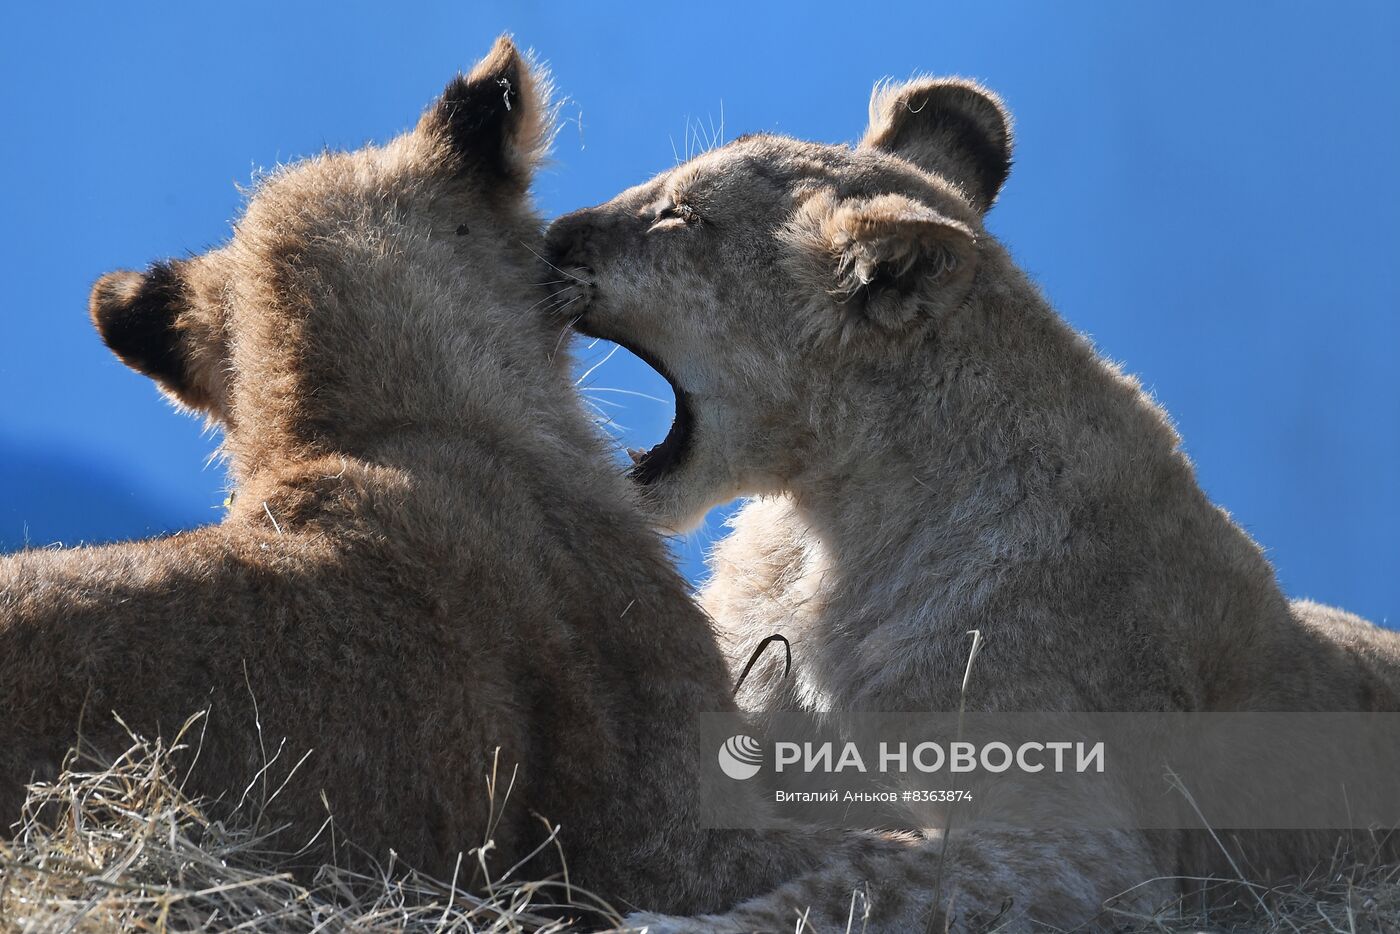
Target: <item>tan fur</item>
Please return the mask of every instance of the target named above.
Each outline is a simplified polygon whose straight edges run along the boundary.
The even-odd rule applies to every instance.
[[[192,259],[104,277],[94,289],[92,315],[112,348],[178,399],[223,424],[236,497],[221,524],[162,539],[93,548],[18,553],[0,561],[0,816],[16,819],[24,781],[51,778],[79,732],[108,753],[124,748],[113,710],[141,734],[171,737],[195,710],[211,709],[189,789],[233,802],[267,758],[281,751],[275,777],[311,752],[286,787],[254,785],[284,848],[312,839],[329,809],[338,824],[299,858],[309,864],[331,858],[334,839],[451,879],[460,854],[491,839],[490,872],[503,873],[545,838],[545,820],[558,825],[572,883],[628,906],[683,912],[720,910],[811,867],[833,842],[813,835],[748,835],[700,830],[692,786],[700,764],[691,729],[696,712],[734,710],[724,658],[575,394],[558,322],[538,311],[540,225],[525,190],[547,132],[547,100],[513,46],[503,39],[469,77],[454,82],[413,131],[381,147],[317,157],[281,170],[259,185],[229,244]],[[563,868],[549,846],[515,878],[541,879]],[[496,801],[486,794],[498,749]],[[476,859],[467,855],[459,882],[473,877]]]
[[[969,709],[1019,711],[1400,710],[1400,637],[1340,611],[1285,600],[1259,547],[1204,495],[1163,411],[1059,318],[981,222],[1010,165],[1010,123],[996,97],[965,81],[924,80],[878,91],[867,136],[855,150],[765,135],[743,138],[552,225],[551,259],[583,277],[580,328],[636,349],[671,374],[693,423],[688,451],[643,491],[660,523],[679,530],[737,494],[761,495],[734,518],[734,533],[715,550],[715,577],[701,597],[741,662],[762,638],[778,631],[793,641],[794,675],[785,681],[777,652],[755,670],[741,700],[750,710],[957,710],[971,629],[986,637],[967,698]],[[868,881],[882,931],[947,924],[972,929],[1010,905],[1000,925],[1076,925],[1095,917],[1104,898],[1156,876],[1229,871],[1216,847],[1191,834],[1106,833],[977,835],[960,841],[948,865],[941,904],[927,905],[937,843],[886,865],[824,870],[703,926],[778,928],[807,906],[816,930],[844,927],[851,879]],[[1336,836],[1317,834],[1238,840],[1237,861],[1265,879],[1307,869],[1325,857]]]

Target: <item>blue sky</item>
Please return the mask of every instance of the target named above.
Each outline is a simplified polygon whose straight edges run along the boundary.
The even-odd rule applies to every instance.
[[[236,15],[209,4],[29,4],[1,13],[0,91],[9,128],[1,152],[0,259],[6,274],[0,321],[0,547],[132,537],[217,520],[225,477],[208,459],[218,440],[162,403],[150,382],[124,369],[99,343],[85,316],[87,289],[100,272],[206,248],[224,239],[253,170],[329,147],[348,148],[404,130],[443,84],[507,30],[550,62],[567,103],[554,165],[537,182],[539,201],[549,216],[601,200],[669,165],[701,136],[768,130],[834,142],[858,137],[873,81],[923,71],[977,76],[1004,95],[1018,119],[1017,166],[989,223],[1070,321],[1148,385],[1177,421],[1207,491],[1268,549],[1286,589],[1400,625],[1400,392],[1396,380],[1400,335],[1400,55],[1400,5],[1388,3],[922,3],[887,4],[438,4],[238,4]],[[630,444],[658,441],[670,420],[669,404],[610,392]],[[594,386],[669,398],[661,379],[620,352],[593,375]],[[707,530],[677,544],[684,570],[695,580],[705,544],[720,531],[716,515]]]

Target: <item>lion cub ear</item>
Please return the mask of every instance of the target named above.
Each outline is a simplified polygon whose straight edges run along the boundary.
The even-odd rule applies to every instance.
[[[154,379],[163,391],[181,406],[213,416],[222,416],[223,382],[223,342],[199,326],[189,299],[189,290],[180,270],[180,263],[161,262],[152,265],[146,273],[122,270],[102,275],[91,289],[89,313],[104,343],[129,367]],[[201,333],[209,346],[195,346]]]
[[[457,76],[421,118],[416,131],[442,145],[445,158],[457,174],[480,174],[492,182],[503,181],[523,190],[529,186],[535,167],[541,162],[549,145],[552,110],[549,104],[549,81],[543,74],[536,74],[508,36],[498,38],[490,52],[465,76]]]
[[[961,302],[968,291],[978,260],[976,235],[965,223],[949,218],[929,206],[898,194],[839,200],[825,193],[811,197],[787,225],[786,240],[793,249],[790,266],[805,289],[819,290],[843,311],[838,317],[844,335],[849,336],[853,328],[869,324],[887,333],[904,332],[920,320],[932,319]]]
[[[976,209],[984,212],[992,205],[1010,173],[1012,149],[1011,116],[998,96],[974,82],[955,78],[915,80],[904,84],[877,84],[870,102],[870,123],[860,144],[862,148],[878,148],[905,159],[924,170],[939,175],[959,186]]]

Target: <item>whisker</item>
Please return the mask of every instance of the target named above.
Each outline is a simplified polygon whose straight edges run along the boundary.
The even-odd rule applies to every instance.
[[[544,263],[557,272],[581,284],[587,284],[585,280],[570,273],[558,267],[546,259],[522,240],[518,242]]]
[[[560,313],[566,308],[583,297],[582,295],[578,295],[551,309],[554,314]],[[583,316],[579,315],[573,319],[575,323]]]
[[[627,427],[616,422],[610,413],[605,412],[586,396],[581,396],[583,402],[594,412],[600,426],[606,430],[615,430],[620,433],[625,433],[631,430]],[[625,450],[625,446],[621,437],[610,439],[617,444],[618,449]]]
[[[577,379],[575,385],[578,386],[600,367],[610,360],[619,348],[619,344],[615,346],[599,361],[590,367]]]
[[[626,434],[632,430],[628,427],[618,422],[609,415],[605,415],[601,410],[597,410],[605,420],[601,423],[605,429],[614,430],[620,434]],[[617,440],[621,443],[623,439],[620,436]]]
[[[581,316],[576,316],[561,330],[555,345],[549,356],[550,361],[556,356],[565,339],[573,333],[573,327],[580,321]]]
[[[527,313],[547,302],[558,300],[563,295],[570,291],[566,288],[551,294],[541,299],[525,310]]]
[[[587,391],[594,392],[601,392],[614,393],[639,397],[662,404],[671,404],[670,400],[664,399],[636,391],[617,388],[601,387],[589,387]]]

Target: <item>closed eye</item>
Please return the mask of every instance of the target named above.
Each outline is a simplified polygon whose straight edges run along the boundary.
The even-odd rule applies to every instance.
[[[668,200],[659,206],[654,215],[653,226],[660,225],[668,221],[679,221],[687,225],[697,222],[700,218],[692,206],[682,201]]]

